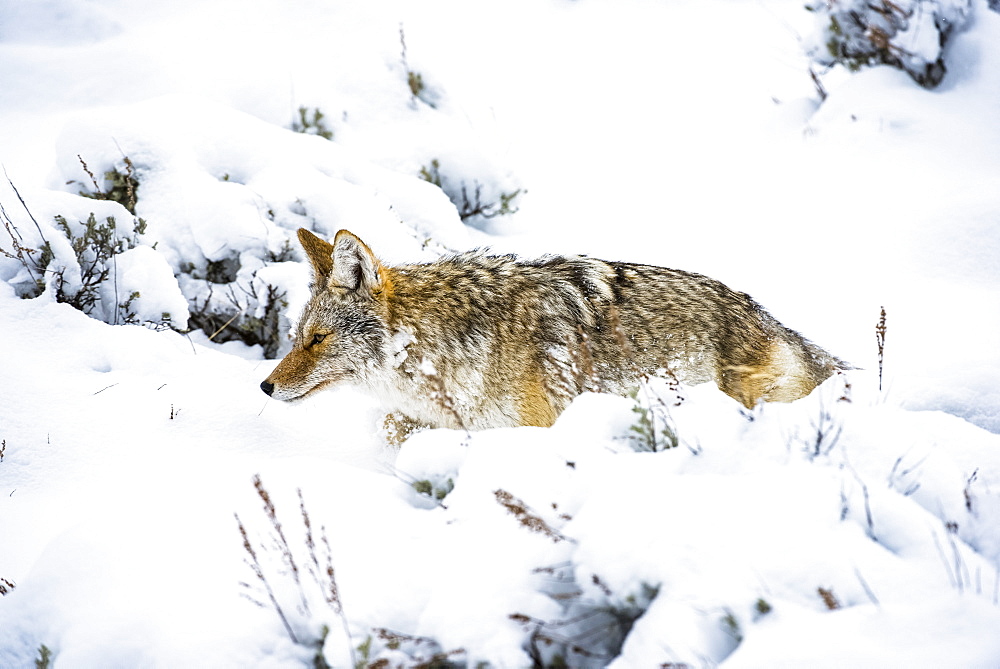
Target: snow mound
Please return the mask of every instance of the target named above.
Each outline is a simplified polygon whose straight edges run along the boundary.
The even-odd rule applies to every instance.
[[[932,93],[893,68],[831,69],[820,101],[798,36],[815,20],[796,0],[602,3],[318,2],[43,0],[0,7],[0,156],[8,180],[0,188],[0,349],[0,667],[30,667],[48,651],[55,666],[277,667],[330,666],[701,666],[741,667],[996,666],[1000,663],[1000,357],[997,100],[1000,95],[1000,18],[983,0],[894,3],[910,15],[886,39],[904,67],[947,64],[948,76]],[[299,226],[327,237],[350,228],[387,262],[420,261],[486,244],[503,254],[581,253],[701,271],[753,295],[783,322],[863,369],[838,376],[801,401],[745,409],[710,385],[684,389],[678,407],[654,384],[628,397],[583,394],[548,428],[417,432],[397,449],[383,444],[384,411],[355,388],[336,388],[290,406],[259,392],[308,293],[309,270],[294,239]],[[489,203],[518,191],[515,216],[461,219],[462,193]],[[884,360],[878,360],[872,331],[882,305],[889,315]],[[88,226],[105,241],[102,261],[79,244]],[[134,202],[120,192],[133,176]]]

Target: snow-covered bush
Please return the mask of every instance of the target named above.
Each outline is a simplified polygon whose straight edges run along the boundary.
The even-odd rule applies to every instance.
[[[4,223],[14,252],[3,251],[1,260],[18,271],[7,279],[20,297],[33,298],[46,292],[57,302],[66,303],[95,318],[111,324],[132,323],[148,323],[167,327],[176,321],[182,327],[187,321],[187,310],[168,265],[151,247],[141,242],[147,224],[142,218],[134,217],[130,224],[120,224],[114,215],[92,213],[85,216],[55,214],[51,224],[39,224],[32,215],[34,230],[22,232],[16,223],[5,214]],[[115,205],[104,210],[123,211]]]
[[[112,277],[112,272],[116,270],[117,256],[137,246],[139,236],[145,232],[145,220],[135,219],[131,234],[124,230],[119,230],[115,217],[107,216],[104,221],[99,221],[91,212],[86,221],[77,221],[72,223],[60,214],[55,217],[55,222],[68,241],[76,259],[75,267],[71,259],[53,271],[54,287],[58,301],[68,303],[87,314],[93,314],[101,301],[101,286]],[[43,268],[48,269],[55,257],[50,243],[45,241],[39,263]]]
[[[581,580],[573,572],[576,565],[571,563],[552,567],[541,567],[535,571],[546,578],[547,594],[562,607],[562,615],[549,620],[542,620],[518,613],[511,614],[511,619],[523,624],[526,634],[525,648],[535,667],[568,666],[586,668],[603,667],[620,654],[623,645],[635,623],[647,610],[658,595],[659,586],[639,582],[635,592],[614,593],[597,574],[590,574],[588,578]]]
[[[506,192],[501,185],[493,184],[487,186],[474,179],[471,185],[466,180],[460,180],[456,185],[455,180],[441,174],[441,161],[435,158],[428,165],[421,167],[419,175],[422,179],[439,187],[448,197],[458,211],[460,219],[467,224],[482,228],[486,226],[491,219],[502,216],[508,216],[518,212],[516,201],[523,189],[518,188]]]
[[[193,106],[182,100],[164,99],[113,113],[82,115],[66,126],[57,147],[62,182],[92,199],[73,196],[74,208],[64,207],[53,212],[80,217],[79,201],[91,203],[99,219],[114,209],[120,222],[129,214],[114,202],[135,210],[148,224],[143,243],[153,248],[166,272],[163,280],[185,303],[184,314],[171,313],[174,327],[201,330],[216,343],[235,341],[261,348],[265,358],[279,357],[289,345],[290,323],[307,297],[308,271],[301,263],[294,230],[302,226],[328,238],[344,227],[357,232],[389,259],[434,256],[433,248],[468,248],[468,233],[445,196],[416,176],[382,168],[356,159],[338,143],[320,138],[333,130],[317,107],[301,107],[296,132],[229,110]],[[12,259],[0,257],[0,278],[30,281],[26,271]],[[54,208],[48,202],[67,197],[49,192],[38,194],[30,203],[33,208]],[[22,216],[17,222],[22,231],[32,224]],[[33,239],[23,245],[33,249],[40,241]],[[3,247],[16,256],[18,251],[7,243]],[[408,231],[400,242],[399,229]],[[149,290],[138,289],[144,300]],[[255,136],[252,146],[244,138]]]
[[[971,0],[814,0],[805,7],[817,15],[818,27],[808,48],[811,58],[822,66],[841,64],[853,71],[863,67],[884,64],[904,70],[921,86],[932,88],[940,83],[946,72],[944,50],[954,33],[965,25],[971,10]]]
[[[34,196],[30,206],[11,181],[11,189],[21,206],[21,217],[17,220],[0,206],[0,213],[11,251],[0,246],[0,275],[12,285],[19,296],[32,299],[47,292],[55,301],[68,304],[90,316],[111,324],[144,323],[160,326],[186,327],[188,311],[168,263],[155,251],[156,244],[145,240],[147,221],[135,214],[139,184],[132,161],[122,154],[104,165],[102,186],[84,159],[77,153],[76,160],[85,177],[66,182],[77,188],[78,196],[60,196],[51,200],[43,195],[37,217],[33,210],[38,203]]]
[[[274,271],[295,259],[288,240],[278,253],[267,251],[260,258],[256,249],[233,253],[217,260],[205,259],[201,262],[187,262],[183,264],[177,280],[190,305],[189,327],[202,330],[215,342],[240,341],[250,346],[261,345],[265,358],[272,359],[279,356],[290,326],[284,311],[288,305],[285,273]]]

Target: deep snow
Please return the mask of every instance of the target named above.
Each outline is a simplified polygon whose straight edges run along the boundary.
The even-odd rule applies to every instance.
[[[313,1],[127,3],[120,0],[51,0],[0,8],[0,161],[48,239],[59,240],[53,216],[133,218],[117,204],[80,197],[81,157],[98,176],[129,155],[141,181],[136,213],[149,224],[140,246],[120,257],[111,296],[136,291],[140,321],[167,312],[182,327],[190,296],[211,287],[187,270],[238,258],[243,285],[287,289],[284,328],[306,300],[307,271],[281,252],[300,224],[329,236],[347,226],[390,262],[483,245],[524,255],[566,251],[701,271],[753,295],[781,320],[861,368],[798,402],[746,411],[710,386],[684,389],[685,401],[669,412],[682,445],[660,454],[633,452],[634,401],[584,395],[549,429],[420,432],[395,451],[379,436],[379,406],[351,388],[327,392],[294,407],[267,400],[256,387],[272,367],[257,348],[133,325],[108,325],[43,296],[17,299],[26,278],[18,261],[0,257],[0,398],[0,577],[17,585],[0,599],[0,667],[32,666],[43,643],[58,666],[302,666],[315,652],[291,641],[277,615],[240,595],[266,599],[245,561],[234,513],[245,523],[297,636],[313,639],[329,624],[325,655],[332,666],[346,666],[370,636],[369,658],[404,663],[438,648],[460,662],[530,667],[531,632],[598,648],[617,633],[606,609],[639,615],[614,666],[994,666],[1000,663],[1000,340],[1000,127],[1000,17],[978,1],[968,27],[954,38],[942,87],[929,92],[888,68],[825,74],[829,97],[819,105],[801,44],[814,18],[793,1],[686,0],[330,3]],[[295,489],[300,489],[315,530],[324,525],[344,611],[339,617],[307,578],[304,614],[250,481],[258,473],[271,494],[297,560],[308,560]],[[417,176],[435,158],[451,181],[481,182],[487,195],[523,189],[518,214],[467,227],[443,193]],[[323,109],[335,141],[287,131],[299,106]],[[508,492],[563,539],[528,530],[498,502],[497,491]],[[41,240],[6,180],[0,203],[31,246]],[[888,314],[884,392],[879,392],[874,327],[883,304]],[[452,490],[439,505],[410,487],[418,479]],[[376,629],[436,640],[389,648]],[[573,665],[608,661],[536,643],[543,653],[567,652]],[[407,87],[407,71],[420,72],[427,87],[419,100]]]

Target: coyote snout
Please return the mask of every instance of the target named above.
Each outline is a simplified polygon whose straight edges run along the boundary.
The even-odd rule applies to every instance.
[[[471,252],[424,264],[385,266],[358,237],[342,229],[331,244],[302,228],[297,233],[313,270],[311,297],[297,326],[293,348],[261,385],[263,392],[278,400],[298,400],[329,385],[348,383],[366,387],[392,409],[420,424],[471,429],[525,425],[549,426],[575,396],[590,389],[626,393],[641,377],[668,371],[685,383],[712,382],[749,408],[759,401],[790,401],[805,396],[835,371],[849,366],[779,323],[749,296],[702,275],[659,267],[578,257],[546,257],[535,261]]]

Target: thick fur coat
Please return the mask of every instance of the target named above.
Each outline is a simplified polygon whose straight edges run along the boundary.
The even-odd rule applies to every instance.
[[[365,386],[387,407],[421,425],[473,429],[523,425],[550,426],[573,398],[588,389],[624,393],[644,376],[668,373],[687,384],[710,381],[749,408],[759,401],[790,401],[806,395],[845,364],[781,324],[748,296],[700,274],[652,266],[571,256],[528,260],[477,253],[460,254],[426,264],[384,265],[358,237],[342,229],[331,244],[300,228],[299,238],[313,269],[312,296],[297,325],[293,348],[260,386],[275,399],[296,400],[333,384],[350,383]]]

